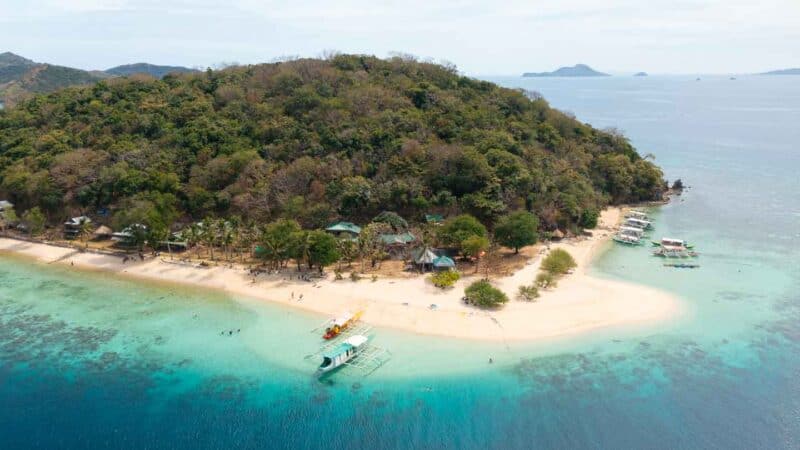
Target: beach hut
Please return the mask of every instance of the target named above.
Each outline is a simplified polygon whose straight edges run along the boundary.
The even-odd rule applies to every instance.
[[[105,240],[110,239],[112,234],[113,234],[113,230],[109,227],[104,225],[102,225],[96,229],[93,234],[93,240]]]
[[[450,270],[455,268],[455,261],[447,256],[441,255],[443,256],[439,256],[432,261],[432,265],[435,270]]]
[[[63,229],[64,237],[67,239],[75,239],[80,234],[82,227],[86,224],[91,224],[92,220],[86,216],[79,216],[77,217],[73,217],[67,221],[63,224],[64,228]]]
[[[111,237],[118,245],[125,246],[132,246],[137,244],[137,239],[141,239],[143,235],[147,232],[147,226],[142,224],[132,224],[121,231],[112,233]]]
[[[407,256],[407,250],[409,245],[417,241],[416,236],[410,232],[406,232],[397,234],[383,234],[379,236],[380,241],[381,241],[390,257],[397,259],[405,259]]]
[[[409,232],[403,232],[405,233],[393,234],[384,234],[380,235],[380,239],[385,245],[390,246],[405,246],[416,241],[417,239],[413,233]]]
[[[424,247],[417,250],[413,258],[414,263],[423,271],[429,268],[433,267],[433,261],[439,257],[428,247]]]
[[[325,229],[327,232],[331,233],[340,238],[348,238],[353,240],[357,239],[361,231],[360,227],[350,222],[341,221],[331,225]]]

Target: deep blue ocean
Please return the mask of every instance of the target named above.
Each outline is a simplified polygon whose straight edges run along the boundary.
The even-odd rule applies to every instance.
[[[369,377],[341,374],[322,380],[313,377],[314,364],[304,359],[319,339],[309,332],[323,318],[296,311],[174,286],[150,285],[0,256],[0,448],[139,448],[354,448],[377,449],[410,448],[581,448],[604,449],[641,448],[800,449],[800,77],[665,77],[588,79],[492,78],[502,85],[538,91],[553,105],[598,128],[614,127],[623,130],[642,154],[652,153],[670,181],[681,177],[691,188],[669,205],[655,210],[658,234],[684,237],[699,246],[701,269],[678,270],[661,267],[644,249],[614,247],[595,262],[594,275],[643,283],[677,293],[688,311],[670,323],[632,330],[610,330],[529,345],[480,344],[377,330],[379,344],[393,351],[392,361]],[[475,364],[488,353],[495,356],[497,364]],[[220,330],[242,329],[233,336],[220,336]]]

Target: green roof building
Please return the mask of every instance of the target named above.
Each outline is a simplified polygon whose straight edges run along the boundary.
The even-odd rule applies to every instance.
[[[334,224],[326,228],[326,231],[332,233],[338,237],[347,238],[357,238],[361,231],[360,227],[350,222],[346,222],[342,221]]]
[[[416,236],[409,232],[405,232],[398,234],[384,234],[380,235],[380,239],[384,245],[391,246],[404,246],[415,241],[416,241]]]

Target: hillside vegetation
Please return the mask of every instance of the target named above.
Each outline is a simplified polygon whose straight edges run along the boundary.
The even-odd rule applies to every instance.
[[[38,205],[52,221],[109,208],[117,225],[159,219],[167,223],[209,216],[237,216],[261,222],[288,216],[308,228],[318,228],[340,218],[360,223],[387,209],[416,222],[426,213],[470,213],[490,227],[501,214],[523,209],[535,212],[541,229],[594,227],[598,210],[607,204],[658,199],[663,189],[662,173],[653,163],[642,158],[623,136],[593,128],[551,108],[543,98],[458,75],[454,68],[399,57],[385,60],[367,56],[339,55],[323,60],[311,59],[233,68],[196,74],[169,75],[160,80],[147,77],[103,80],[89,87],[71,88],[33,98],[0,113],[0,198],[9,198],[20,212]]]

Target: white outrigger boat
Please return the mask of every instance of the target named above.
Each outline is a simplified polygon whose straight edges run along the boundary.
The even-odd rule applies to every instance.
[[[339,344],[322,354],[323,360],[318,369],[319,374],[331,371],[345,364],[354,358],[365,349],[368,338],[363,335],[352,335]]]
[[[642,238],[645,234],[645,230],[639,228],[627,226],[622,226],[619,230],[619,234],[624,234],[634,236],[638,238]]]
[[[656,256],[670,258],[683,258],[696,257],[700,255],[697,252],[691,251],[684,247],[662,247],[653,251],[653,255]]]
[[[652,245],[658,247],[675,247],[679,248],[692,249],[693,245],[688,244],[685,240],[672,238],[668,238],[664,237],[661,241],[652,241]]]
[[[616,242],[627,245],[641,245],[645,242],[642,241],[644,234],[644,230],[639,228],[626,226],[622,226],[618,231],[612,238]]]
[[[627,227],[631,227],[638,228],[642,230],[646,230],[652,228],[652,222],[646,220],[634,218],[628,218],[624,221],[623,225]]]
[[[649,216],[645,212],[637,210],[630,210],[632,211],[628,211],[625,215],[625,218],[632,218],[641,220],[648,221],[650,220]]]
[[[632,245],[637,246],[643,244],[640,238],[630,234],[617,233],[611,238],[616,242],[626,245]]]

